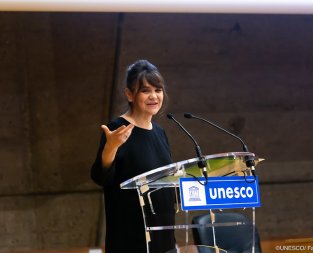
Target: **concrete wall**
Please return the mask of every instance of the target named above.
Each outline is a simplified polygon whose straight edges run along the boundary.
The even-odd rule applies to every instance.
[[[210,127],[197,122],[183,119],[182,113],[188,111],[210,119],[239,135],[245,140],[251,151],[267,160],[256,167],[261,183],[262,207],[257,210],[257,224],[262,238],[285,236],[289,237],[312,236],[313,232],[312,219],[313,198],[310,192],[313,186],[312,135],[313,53],[313,16],[261,15],[164,14],[64,13],[0,13],[0,113],[1,117],[0,132],[0,252],[12,249],[67,248],[97,245],[102,237],[102,202],[101,191],[89,180],[89,168],[95,156],[100,134],[99,125],[123,112],[125,103],[122,95],[124,72],[127,65],[140,58],[146,58],[157,65],[167,81],[170,100],[168,109],[194,134],[205,154],[242,150],[238,142]],[[157,119],[166,129],[171,143],[174,161],[179,161],[195,156],[192,144],[174,124],[162,116]]]
[[[0,157],[1,161],[0,180],[0,249],[77,247],[95,244],[97,237],[96,232],[100,214],[101,195],[89,178],[89,168],[92,161],[98,144],[99,122],[108,117],[108,110],[111,100],[110,93],[114,61],[114,50],[116,42],[116,15],[108,15],[29,13],[1,13],[0,18],[1,92],[1,135]]]

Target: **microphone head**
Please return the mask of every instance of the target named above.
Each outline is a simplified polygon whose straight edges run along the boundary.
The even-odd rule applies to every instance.
[[[170,113],[167,114],[168,119],[174,119],[173,115]]]
[[[184,117],[186,118],[190,118],[189,119],[193,117],[194,116],[190,113],[184,113]]]

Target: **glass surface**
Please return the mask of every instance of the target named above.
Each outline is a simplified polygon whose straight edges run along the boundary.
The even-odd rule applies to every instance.
[[[215,252],[223,253],[227,253],[227,251],[222,249],[218,248],[218,252],[216,248],[212,246],[198,245],[188,245],[186,246],[182,246],[176,249],[169,251],[165,252],[168,253],[217,253]]]
[[[179,177],[192,177],[191,175],[198,177],[202,177],[202,172],[198,166],[199,158],[194,158],[163,166],[139,175],[125,181],[120,185],[122,189],[130,189],[142,186],[147,184],[151,187],[177,187],[179,184]],[[248,152],[230,152],[228,153],[224,153],[204,156],[207,166],[207,172],[209,177],[218,176],[239,175],[243,175],[244,172],[248,170],[246,163],[247,160],[255,160],[255,165],[262,160],[255,157],[255,154]]]
[[[149,231],[156,231],[172,229],[178,230],[177,229],[183,230],[197,228],[204,228],[221,227],[238,226],[242,225],[246,225],[246,223],[238,221],[232,222],[224,222],[218,223],[194,224],[188,224],[164,226],[156,226],[150,227],[152,226],[147,226],[146,230]]]

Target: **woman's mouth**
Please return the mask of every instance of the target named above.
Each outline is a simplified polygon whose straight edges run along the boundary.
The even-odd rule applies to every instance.
[[[149,106],[157,106],[159,104],[156,102],[150,102],[146,104]]]

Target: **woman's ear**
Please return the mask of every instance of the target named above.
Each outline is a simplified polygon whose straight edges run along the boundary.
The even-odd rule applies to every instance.
[[[133,96],[132,92],[127,88],[125,88],[125,92],[124,90],[126,96],[129,103],[132,103],[134,99]]]

